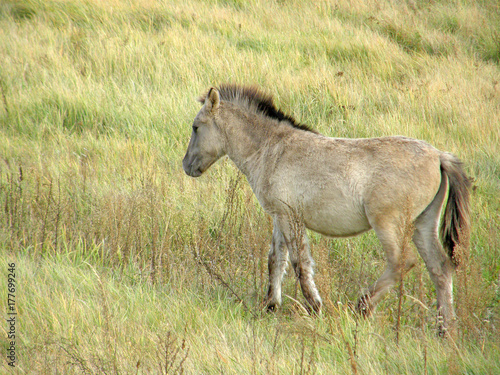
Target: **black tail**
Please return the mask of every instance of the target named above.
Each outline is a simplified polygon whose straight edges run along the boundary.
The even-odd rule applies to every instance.
[[[460,252],[456,251],[458,246],[465,249],[469,247],[470,233],[470,196],[471,180],[465,173],[459,159],[450,153],[443,153],[441,156],[441,165],[442,173],[447,176],[449,184],[449,189],[448,198],[440,230],[441,238],[443,245],[454,265],[458,266],[461,260]]]

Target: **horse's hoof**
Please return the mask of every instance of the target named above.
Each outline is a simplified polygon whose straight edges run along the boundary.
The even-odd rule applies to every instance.
[[[369,318],[372,314],[372,308],[370,302],[370,297],[366,295],[359,299],[356,307],[356,311],[364,318]]]
[[[308,303],[307,307],[308,313],[312,316],[319,316],[321,313],[321,309],[322,305],[321,301],[315,301],[312,303]]]
[[[448,337],[448,333],[446,327],[442,326],[438,326],[437,333],[438,337],[442,338],[446,338]]]
[[[268,304],[266,310],[269,313],[274,313],[277,309],[277,305],[275,304]]]

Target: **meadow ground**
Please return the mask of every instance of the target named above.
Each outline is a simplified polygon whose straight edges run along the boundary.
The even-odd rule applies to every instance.
[[[16,368],[8,366],[10,325],[1,324],[2,373],[225,374],[423,374],[430,373],[500,374],[500,10],[497,0],[390,1],[146,0],[47,0],[3,0],[0,7],[0,310],[8,318],[9,264],[15,263],[15,332]],[[326,305],[322,316],[313,318],[304,313],[299,287],[290,272],[284,282],[284,304],[276,314],[264,314],[262,304],[267,282],[267,254],[272,230],[270,220],[257,203],[245,179],[226,158],[197,180],[185,176],[181,163],[199,105],[195,99],[210,87],[225,82],[256,84],[274,96],[279,108],[327,136],[368,137],[399,134],[421,139],[459,156],[473,179],[471,246],[455,276],[457,331],[444,340],[436,338],[435,292],[421,262],[382,302],[372,320],[359,320],[349,306],[383,272],[384,256],[373,232],[354,238],[333,240],[310,233],[318,287]]]

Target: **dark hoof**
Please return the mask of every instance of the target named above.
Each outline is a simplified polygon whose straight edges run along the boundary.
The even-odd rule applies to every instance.
[[[446,327],[442,326],[438,326],[437,333],[438,337],[443,338],[447,338],[448,336],[448,331]]]
[[[268,313],[272,313],[276,312],[276,311],[278,307],[276,304],[268,304],[266,310]]]
[[[316,302],[312,303],[308,303],[307,306],[308,313],[312,316],[319,316],[321,313],[321,306],[322,306],[321,302],[314,301]]]
[[[370,298],[368,295],[364,295],[366,296],[361,297],[358,301],[356,308],[357,313],[361,315],[364,318],[369,318],[372,314],[372,307],[370,302]]]
[[[442,338],[446,338],[448,337],[450,333],[446,323],[443,316],[438,312],[437,321],[436,323],[437,327],[437,333],[438,337]]]

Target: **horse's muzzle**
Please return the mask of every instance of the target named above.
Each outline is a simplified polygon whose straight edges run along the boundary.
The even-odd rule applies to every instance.
[[[197,177],[201,176],[203,172],[202,172],[200,168],[195,165],[198,163],[195,163],[196,159],[194,160],[189,161],[188,155],[187,154],[183,160],[183,168],[186,174],[192,177]]]
[[[198,169],[190,168],[189,170],[185,170],[186,174],[187,174],[192,177],[198,177],[202,175],[202,172]]]

